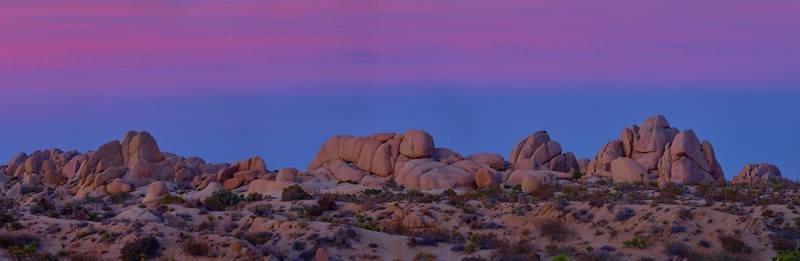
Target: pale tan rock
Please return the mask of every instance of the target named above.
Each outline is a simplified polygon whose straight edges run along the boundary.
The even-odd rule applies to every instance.
[[[338,161],[329,162],[328,165],[332,172],[335,179],[341,181],[346,181],[359,182],[367,173],[350,164],[340,160],[336,160]]]
[[[540,146],[535,150],[531,158],[535,164],[543,164],[549,161],[555,157],[561,154],[562,150],[561,146],[556,142],[551,140]]]
[[[377,148],[373,157],[370,168],[371,172],[379,176],[383,177],[387,177],[391,175],[394,171],[394,162],[397,154],[399,150],[399,142],[395,140],[394,142],[391,141],[383,143]]]
[[[41,184],[41,176],[35,173],[28,173],[24,175],[22,183],[21,182],[22,187],[21,187],[23,191],[34,191],[38,189],[38,188]]]
[[[549,134],[545,131],[537,131],[524,139],[517,143],[509,156],[509,161],[513,164],[524,159],[530,159],[534,153],[541,145],[545,144],[550,141]]]
[[[142,203],[147,203],[157,201],[161,198],[165,196],[169,195],[169,190],[166,182],[162,181],[154,181],[148,187],[147,195],[143,198]]]
[[[502,155],[497,154],[493,153],[477,153],[467,157],[468,160],[476,162],[487,165],[496,170],[506,170],[506,163]]]
[[[464,160],[464,157],[460,154],[456,152],[446,148],[436,148],[434,151],[433,156],[432,156],[434,160],[441,162],[448,165]]]
[[[521,188],[523,192],[530,193],[538,190],[547,185],[552,183],[551,177],[543,174],[534,172],[524,176],[521,183]]]
[[[42,162],[40,171],[42,174],[44,179],[43,180],[45,184],[52,185],[59,185],[66,179],[61,176],[57,169],[56,164],[50,160],[46,160]]]
[[[487,169],[479,169],[475,174],[475,180],[477,188],[487,188],[499,185],[500,181],[500,177],[497,174],[493,173]]]
[[[705,159],[709,164],[711,168],[710,175],[716,180],[718,184],[724,184],[725,180],[724,173],[720,164],[716,158],[714,149],[712,145],[709,141],[705,140],[702,145],[702,149],[705,155]]]
[[[33,153],[30,157],[28,157],[24,163],[25,171],[25,173],[39,173],[39,169],[41,165],[43,160],[40,152],[36,151],[38,152]]]
[[[766,163],[761,163],[759,164],[746,164],[743,168],[730,182],[734,185],[765,185],[777,181],[786,179],[782,175],[778,167],[772,164]]]
[[[702,150],[702,146],[699,140],[695,134],[690,128],[677,134],[672,142],[670,152],[672,158],[676,159],[680,157],[687,157],[695,163],[702,169],[707,172],[711,171],[711,168],[707,161],[705,153]]]
[[[121,179],[115,179],[105,186],[106,192],[111,195],[112,195],[120,193],[127,193],[132,191],[132,187]]]
[[[435,148],[433,139],[431,135],[426,132],[417,130],[409,130],[403,135],[403,139],[400,145],[400,153],[408,157],[413,159],[422,158],[427,158],[432,157]]]
[[[329,256],[327,251],[326,248],[322,247],[321,247],[316,250],[315,255],[313,260],[316,261],[330,261]]]
[[[371,170],[373,159],[374,159],[378,149],[382,145],[379,141],[366,138],[365,137],[361,143],[361,149],[357,160],[355,163],[358,168],[362,170],[367,170],[367,171]]]
[[[612,179],[614,183],[624,183],[645,184],[649,183],[649,177],[647,174],[647,170],[637,162],[629,158],[620,157],[612,161],[611,166]]]
[[[230,190],[240,187],[244,182],[244,180],[240,178],[233,178],[226,180],[223,184],[223,188]]]
[[[176,171],[173,179],[172,182],[176,184],[185,185],[191,185],[193,180],[195,176],[193,172],[186,168],[182,168],[177,171]]]
[[[125,166],[122,155],[122,148],[119,141],[112,141],[100,146],[97,151],[91,153],[87,161],[82,164],[78,174],[82,178],[87,176],[90,174],[103,172],[106,168]]]
[[[627,127],[622,131],[620,139],[622,143],[623,153],[625,157],[631,157],[631,155],[633,151],[633,144],[636,136],[635,136],[639,129],[637,125],[632,125],[628,127]]]
[[[68,179],[76,175],[78,172],[82,163],[86,161],[88,158],[86,155],[82,154],[71,158],[62,168],[61,171],[61,175],[66,178]]]
[[[296,182],[298,173],[298,170],[294,168],[283,168],[285,169],[280,169],[276,177],[275,181],[282,182]]]
[[[624,151],[622,147],[622,142],[618,140],[614,140],[604,145],[596,155],[587,168],[586,173],[590,175],[598,175],[603,172],[611,172],[611,162],[615,159],[624,156]]]
[[[256,179],[258,175],[258,171],[256,170],[247,170],[243,171],[240,171],[233,174],[233,178],[238,178],[244,181],[244,182],[248,182]]]
[[[125,180],[135,185],[142,185],[153,180],[172,180],[174,175],[174,171],[167,160],[164,154],[162,154],[154,138],[147,132],[139,132],[131,131],[126,133],[123,143],[121,145],[123,159],[129,171],[125,178]]]
[[[121,178],[125,175],[126,171],[126,167],[114,167],[107,169],[101,173],[95,174],[92,184],[95,188],[106,184],[107,182],[117,178]]]

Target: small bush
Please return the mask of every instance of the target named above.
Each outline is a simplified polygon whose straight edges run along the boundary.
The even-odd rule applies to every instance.
[[[120,252],[120,259],[126,261],[138,261],[150,258],[157,257],[160,246],[160,242],[153,236],[147,236],[128,243],[124,245]]]
[[[269,204],[262,204],[253,207],[249,210],[256,216],[264,218],[265,217],[270,217],[272,214],[272,206]]]
[[[253,202],[260,201],[264,199],[264,197],[262,194],[254,192],[252,192],[248,194],[247,195],[244,199],[246,202]]]
[[[550,258],[550,261],[570,261],[569,255],[562,253],[559,254],[554,256]]]
[[[326,194],[322,194],[317,201],[317,203],[318,207],[323,211],[329,211],[336,210],[337,208],[335,195]]]
[[[209,248],[207,244],[200,242],[194,241],[190,241],[185,244],[183,248],[185,252],[193,256],[207,256],[209,251]]]
[[[159,203],[163,205],[176,204],[183,204],[186,202],[185,201],[182,197],[173,195],[168,195],[159,199]]]
[[[434,261],[436,260],[436,256],[430,253],[424,252],[420,252],[415,256],[414,260],[417,261]]]
[[[378,227],[377,226],[372,219],[372,218],[357,214],[356,217],[356,222],[353,226],[364,229],[375,231],[379,231]]]
[[[293,185],[283,189],[281,197],[282,201],[290,201],[305,200],[313,198],[310,194],[305,191],[298,185]]]
[[[575,170],[572,174],[572,178],[573,180],[577,180],[581,179],[581,178],[584,174],[577,170]]]
[[[16,219],[12,216],[8,214],[4,213],[0,213],[0,228],[2,228],[5,224],[9,223],[16,222]]]
[[[625,247],[643,249],[647,248],[649,245],[646,238],[644,236],[640,235],[636,235],[634,238],[623,242]]]
[[[124,193],[120,193],[112,194],[113,195],[109,196],[109,200],[114,204],[121,204],[125,202],[129,197],[130,199],[130,194],[126,192],[122,192]]]
[[[224,189],[215,192],[209,197],[204,200],[204,205],[207,210],[214,211],[224,211],[228,207],[235,205],[242,201],[242,197],[239,195],[229,190]]]
[[[571,231],[563,225],[560,221],[553,219],[543,219],[538,225],[538,229],[541,231],[540,235],[544,237],[549,237],[551,240],[559,242],[565,240],[571,235]]]
[[[719,239],[721,243],[723,250],[728,253],[733,254],[740,254],[747,253],[751,252],[751,248],[742,241],[732,236],[720,236]]]
[[[625,221],[629,219],[635,215],[635,211],[633,209],[629,208],[624,208],[616,213],[615,218],[616,221],[619,222]]]
[[[800,261],[800,254],[796,251],[792,252],[782,252],[778,253],[778,255],[772,258],[772,261]]]

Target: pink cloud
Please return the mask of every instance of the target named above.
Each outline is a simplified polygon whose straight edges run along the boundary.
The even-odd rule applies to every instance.
[[[290,92],[299,89],[326,90],[341,88],[394,88],[398,86],[488,86],[494,88],[652,86],[656,87],[761,88],[796,88],[800,80],[800,55],[795,47],[800,45],[800,22],[794,18],[800,9],[797,1],[723,1],[705,0],[681,2],[623,1],[507,1],[503,5],[474,1],[441,1],[416,3],[409,1],[250,1],[220,2],[194,1],[163,3],[159,1],[132,1],[112,3],[104,1],[13,3],[0,10],[0,85],[2,89],[151,91],[182,92],[186,90],[240,92]]]

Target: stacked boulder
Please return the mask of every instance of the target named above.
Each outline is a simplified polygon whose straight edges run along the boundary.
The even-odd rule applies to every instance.
[[[537,131],[517,143],[510,154],[509,160],[515,170],[548,170],[570,173],[581,170],[577,159],[572,152],[562,153],[562,146],[557,142],[550,139],[549,134],[545,131]]]
[[[35,151],[29,155],[22,153],[12,158],[3,169],[0,179],[0,183],[4,187],[11,182],[12,176],[21,182],[14,183],[11,188],[7,190],[3,189],[6,197],[13,198],[24,193],[38,190],[42,185],[53,186],[58,186],[64,183],[74,172],[69,172],[64,166],[74,158],[77,158],[78,153],[74,151],[65,152],[58,149],[51,149],[43,151]]]
[[[616,182],[644,183],[657,180],[659,184],[673,183],[682,184],[694,184],[710,182],[725,183],[723,173],[710,142],[705,141],[701,143],[693,131],[689,130],[680,131],[670,126],[666,119],[660,115],[647,118],[640,126],[632,125],[623,129],[620,139],[613,140],[602,147],[587,167],[587,174],[610,177]]]
[[[766,163],[762,163],[758,164],[748,164],[740,171],[738,175],[733,178],[731,182],[734,185],[766,185],[780,181],[785,180],[777,166]]]
[[[465,158],[461,154],[445,148],[436,148],[432,136],[424,131],[410,130],[403,134],[381,133],[360,137],[337,135],[329,139],[323,144],[314,160],[308,166],[309,172],[316,176],[329,176],[336,180],[358,183],[371,186],[380,186],[392,178],[400,185],[412,189],[421,189],[474,188],[478,186],[491,186],[499,182],[498,171],[507,165],[500,155],[485,153],[476,154]],[[476,183],[476,175],[481,176],[480,184]]]

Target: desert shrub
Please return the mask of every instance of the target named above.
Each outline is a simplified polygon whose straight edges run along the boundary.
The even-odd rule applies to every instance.
[[[110,195],[108,199],[114,204],[121,204],[125,202],[129,197],[130,199],[130,194],[126,192],[121,192],[123,193],[118,193]]]
[[[313,206],[305,206],[299,209],[299,213],[301,217],[311,219],[322,215],[323,213],[323,209],[316,205],[311,205]]]
[[[8,214],[4,213],[0,213],[0,228],[2,228],[5,224],[9,223],[16,222],[16,219],[12,216]]]
[[[162,197],[159,199],[159,203],[164,205],[175,204],[183,204],[186,202],[182,197],[173,195],[169,195]]]
[[[305,200],[313,198],[310,194],[305,191],[298,185],[293,185],[283,189],[281,196],[281,200],[284,201],[290,201]]]
[[[262,232],[258,233],[250,233],[240,234],[238,237],[248,242],[254,246],[260,246],[264,244],[270,240],[274,235],[273,233],[269,232]]]
[[[564,253],[560,253],[560,254],[554,256],[550,258],[550,261],[570,261],[570,259],[568,255]]]
[[[623,243],[625,247],[643,249],[647,248],[649,245],[646,238],[642,235],[636,235],[635,237],[629,240],[624,241]]]
[[[747,244],[733,236],[720,236],[719,239],[722,245],[722,249],[726,252],[732,254],[740,254],[747,253],[751,252],[751,248]]]
[[[364,229],[375,231],[379,231],[378,227],[377,226],[371,217],[367,217],[362,215],[357,214],[356,217],[356,222],[353,226]]]
[[[272,209],[272,205],[268,204],[261,204],[253,207],[250,210],[253,214],[259,217],[270,217],[273,213]]]
[[[494,250],[490,260],[505,261],[528,260],[539,260],[538,255],[534,249],[536,248],[525,241],[519,241],[513,244],[502,244],[498,246],[495,252]]]
[[[206,243],[194,241],[191,241],[184,244],[183,248],[186,253],[193,256],[207,256],[209,251],[209,247]]]
[[[799,251],[789,251],[787,252],[779,252],[776,256],[772,258],[772,261],[800,261],[800,253],[797,252]]]
[[[368,196],[373,195],[377,195],[382,193],[384,191],[380,189],[375,189],[369,188],[362,191],[360,192],[363,194]]]
[[[543,219],[537,226],[540,231],[540,235],[544,237],[549,237],[551,240],[560,242],[566,239],[571,235],[571,231],[566,227],[560,221],[553,219]]]
[[[260,201],[264,199],[264,197],[262,194],[254,192],[251,192],[245,196],[244,201],[249,202],[251,202]]]
[[[485,234],[477,233],[469,236],[469,240],[473,243],[477,245],[478,248],[482,250],[487,249],[495,249],[500,248],[508,243],[506,242],[495,235],[495,234],[491,233]]]
[[[434,261],[436,260],[436,256],[430,253],[424,252],[420,252],[415,256],[414,261]]]
[[[334,195],[326,194],[322,194],[317,201],[317,206],[323,211],[329,211],[336,210],[337,208],[336,202],[336,198]]]
[[[583,176],[585,175],[578,170],[575,170],[572,174],[572,178],[573,180],[577,180],[581,179],[582,175]]]
[[[120,259],[126,261],[138,261],[150,258],[157,257],[160,246],[160,243],[155,237],[151,236],[147,236],[128,243],[124,245],[120,252]]]
[[[618,223],[619,222],[625,221],[631,218],[635,215],[635,211],[633,209],[629,208],[623,208],[622,210],[618,211],[615,215],[615,219]]]
[[[7,249],[15,256],[27,256],[28,252],[32,249],[35,251],[39,244],[39,239],[32,236],[27,235],[23,234],[4,234],[0,234],[0,248]]]
[[[242,197],[239,195],[227,189],[223,189],[215,192],[209,197],[205,199],[203,203],[206,209],[212,211],[224,211],[228,207],[235,205],[242,201]]]

